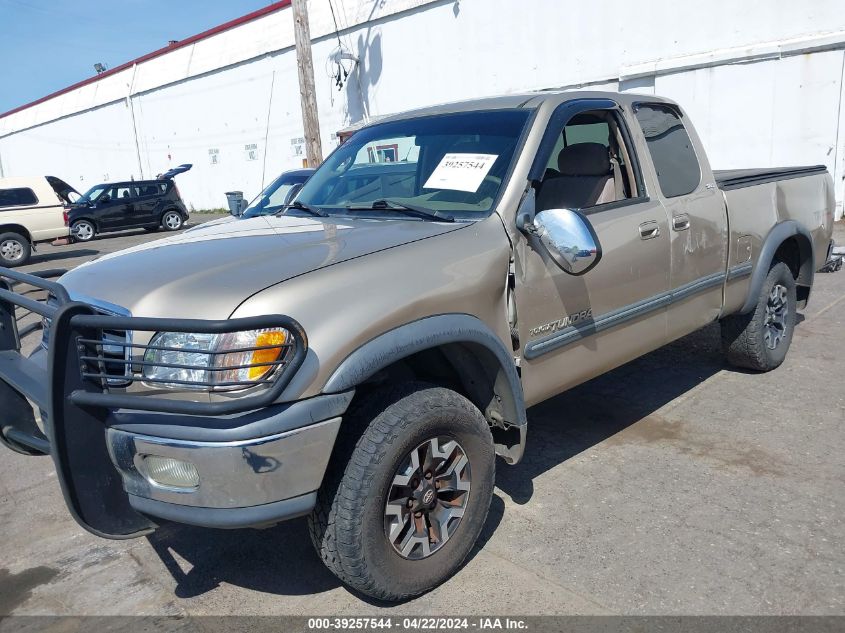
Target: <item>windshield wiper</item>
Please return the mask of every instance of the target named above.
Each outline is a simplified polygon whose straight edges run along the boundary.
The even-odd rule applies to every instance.
[[[403,203],[383,199],[374,201],[366,205],[352,205],[345,207],[350,211],[385,210],[390,210],[397,211],[412,216],[427,219],[434,219],[447,222],[454,222],[455,218],[452,216],[439,211],[420,206]]]
[[[319,208],[307,205],[297,200],[290,204],[283,206],[281,211],[277,212],[276,216],[279,215],[289,208],[293,208],[299,210],[304,211],[312,215],[320,217],[328,217],[329,214]]]

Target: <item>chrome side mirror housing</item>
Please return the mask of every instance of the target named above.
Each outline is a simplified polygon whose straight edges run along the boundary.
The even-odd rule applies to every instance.
[[[596,266],[601,259],[602,253],[598,239],[589,221],[580,213],[571,209],[549,209],[537,212],[532,221],[523,220],[522,224],[525,230],[536,237],[550,256],[563,271],[575,276],[584,274]]]

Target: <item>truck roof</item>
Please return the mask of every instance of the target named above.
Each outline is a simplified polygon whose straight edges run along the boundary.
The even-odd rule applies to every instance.
[[[644,101],[664,103],[675,105],[672,100],[650,94],[640,94],[605,91],[571,90],[551,89],[545,90],[467,100],[429,106],[378,118],[360,126],[362,128],[372,124],[423,116],[482,110],[511,109],[521,108],[532,109],[549,102],[556,104],[577,99],[611,99],[623,104]]]

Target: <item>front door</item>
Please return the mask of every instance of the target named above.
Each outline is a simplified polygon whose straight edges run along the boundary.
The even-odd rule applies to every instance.
[[[133,191],[134,187],[127,184],[118,184],[110,187],[106,192],[109,198],[108,201],[99,203],[98,207],[97,220],[101,228],[107,230],[116,230],[127,226],[134,208]]]
[[[536,192],[536,212],[553,208],[577,208],[592,225],[603,253],[597,266],[578,277],[567,273],[557,266],[534,237],[525,237],[516,247],[516,282],[515,286],[523,384],[528,405],[534,404],[666,343],[666,320],[665,296],[669,286],[669,219],[660,200],[648,199],[629,131],[616,104],[606,99],[564,103],[552,118],[531,174],[543,175]]]
[[[727,210],[721,193],[715,185],[709,165],[703,151],[697,156],[695,132],[674,105],[641,103],[635,105],[637,120],[649,151],[663,202],[670,216],[671,288],[672,300],[668,310],[668,329],[670,341],[698,329],[718,318],[722,309],[728,239]]]

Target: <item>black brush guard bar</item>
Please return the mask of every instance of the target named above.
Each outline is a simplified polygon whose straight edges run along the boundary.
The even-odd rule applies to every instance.
[[[276,402],[307,354],[307,338],[300,324],[286,315],[272,315],[223,320],[178,319],[104,316],[88,304],[72,300],[63,285],[45,278],[58,275],[60,271],[47,271],[41,275],[24,273],[0,267],[0,442],[16,452],[32,455],[49,454],[53,459],[68,509],[79,523],[94,534],[108,538],[131,538],[148,533],[157,527],[149,519],[131,508],[120,477],[109,457],[105,431],[110,411],[119,409],[201,416],[219,416],[261,409]],[[217,334],[267,328],[285,328],[294,341],[293,355],[272,381],[256,392],[239,396],[230,394],[219,402],[197,402],[126,393],[109,393],[102,381],[85,377],[84,347],[79,344],[80,339],[103,340],[103,330],[200,333]],[[51,320],[51,330],[46,371],[22,355],[16,312],[18,307]],[[48,292],[55,298],[57,305],[48,305],[11,289],[20,283]],[[46,414],[45,435],[37,426],[31,402]]]

